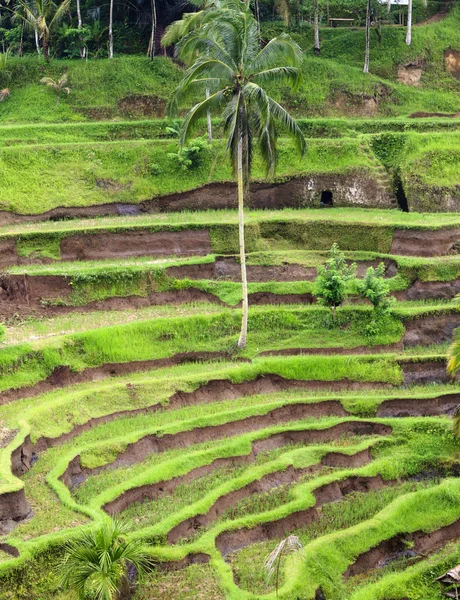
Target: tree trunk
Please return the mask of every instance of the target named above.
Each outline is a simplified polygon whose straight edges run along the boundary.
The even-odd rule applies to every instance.
[[[242,322],[240,335],[238,343],[238,348],[242,349],[246,347],[248,323],[248,292],[246,266],[245,247],[244,222],[244,189],[243,166],[243,146],[240,130],[237,152],[237,171],[238,195],[239,238],[240,256],[241,270],[242,292]]]
[[[80,30],[82,28],[82,24],[81,9],[80,0],[76,0],[77,20],[78,24],[77,28]],[[80,36],[80,55],[82,59],[84,59],[86,55],[86,48],[83,44],[82,38]]]
[[[319,25],[319,0],[314,0],[314,51],[315,55],[320,55],[320,48]]]
[[[209,110],[207,112],[207,124],[208,140],[211,144],[213,139],[212,134],[212,129],[211,114]],[[210,90],[207,86],[206,91],[206,98],[210,98]]]
[[[46,61],[47,62],[49,62],[49,40],[46,35],[45,33],[42,40],[43,52],[43,54]]]
[[[258,0],[254,0],[254,13],[257,23],[259,33],[260,35],[260,19],[259,6],[259,2]]]
[[[410,46],[411,45],[412,37],[412,18],[413,0],[409,0],[408,8],[407,25],[406,44]]]
[[[36,29],[34,30],[35,36],[35,41],[37,53],[40,54],[40,48],[39,39],[38,30]]]
[[[366,24],[366,35],[365,60],[363,72],[367,73],[369,72],[370,54],[370,33],[371,11],[371,0],[367,0]]]
[[[113,57],[113,12],[114,0],[110,0],[109,22],[109,58],[112,59]]]
[[[151,16],[152,24],[151,33],[148,50],[147,54],[152,60],[155,55],[156,37],[157,19],[156,4],[156,0],[151,0]]]

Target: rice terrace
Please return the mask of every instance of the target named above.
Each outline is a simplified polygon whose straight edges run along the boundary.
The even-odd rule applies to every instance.
[[[460,0],[119,0],[0,0],[0,600],[439,600],[460,597]]]

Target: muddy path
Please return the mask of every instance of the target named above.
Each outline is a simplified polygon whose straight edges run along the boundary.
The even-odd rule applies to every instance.
[[[315,505],[307,509],[293,512],[287,516],[279,519],[265,522],[249,528],[244,527],[230,531],[225,531],[218,535],[215,540],[216,546],[224,557],[231,553],[253,544],[273,539],[286,537],[290,533],[308,525],[318,518],[318,509],[326,503],[339,502],[347,495],[354,492],[366,492],[379,489],[386,485],[393,485],[394,481],[385,481],[378,475],[369,477],[353,476],[326,484],[311,491],[315,498]]]
[[[324,455],[320,462],[301,469],[296,469],[290,465],[283,471],[275,471],[246,486],[219,498],[210,509],[207,514],[188,519],[177,526],[168,534],[168,543],[176,543],[181,537],[193,535],[195,529],[202,526],[205,522],[210,522],[225,510],[223,503],[230,507],[229,498],[233,497],[232,504],[243,498],[255,493],[262,493],[279,486],[296,481],[304,474],[312,474],[318,472],[325,466],[343,467],[343,468],[363,466],[373,459],[368,448],[351,455],[338,452],[329,452]],[[193,481],[210,473],[216,469],[224,467],[233,468],[237,466],[252,464],[260,452],[252,448],[250,454],[241,456],[217,459],[209,464],[192,470],[184,475],[167,480],[132,488],[124,492],[120,496],[101,507],[112,516],[125,510],[133,504],[157,499],[162,495],[172,493],[179,485]]]
[[[288,407],[282,407],[284,413],[276,409],[265,415],[247,418],[217,426],[208,426],[171,435],[164,435],[160,437],[153,435],[148,435],[128,445],[125,450],[121,452],[115,460],[101,467],[90,469],[82,467],[78,454],[69,464],[61,479],[70,489],[86,480],[90,476],[108,469],[129,467],[134,464],[141,462],[150,455],[174,448],[183,447],[187,448],[193,445],[212,440],[219,440],[261,430],[267,427],[290,422],[292,414],[299,412],[303,415],[308,411],[300,411],[300,406],[294,411],[290,412]],[[292,444],[311,444],[329,442],[338,439],[344,435],[389,435],[392,431],[390,427],[379,423],[364,421],[345,421],[329,428],[316,430],[312,429],[287,430],[253,442],[252,451],[256,454]],[[279,418],[282,414],[286,415],[284,421]],[[331,408],[331,404],[324,412]]]

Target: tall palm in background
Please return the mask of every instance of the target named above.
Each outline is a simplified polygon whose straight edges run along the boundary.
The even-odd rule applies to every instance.
[[[65,0],[61,3],[57,4],[52,0],[18,0],[14,8],[14,14],[16,19],[22,19],[26,26],[35,31],[42,44],[43,54],[47,62],[49,61],[49,51],[51,36],[54,29],[58,27],[64,17],[69,11],[71,0]]]
[[[303,153],[305,148],[305,140],[299,128],[288,112],[269,96],[263,86],[267,83],[295,87],[299,84],[301,55],[299,48],[286,34],[274,39],[261,49],[257,23],[245,2],[236,1],[233,8],[225,8],[207,15],[202,26],[208,35],[201,35],[192,42],[199,57],[187,71],[173,98],[173,108],[183,105],[190,96],[208,88],[212,90],[210,95],[193,106],[185,118],[181,131],[180,143],[182,147],[192,134],[195,126],[210,111],[222,116],[227,141],[226,147],[230,157],[233,173],[237,180],[238,190],[239,238],[242,287],[242,322],[238,348],[246,347],[248,318],[248,298],[246,268],[244,228],[244,201],[249,184],[254,146],[257,145],[268,174],[273,174],[277,163],[277,122],[295,139],[299,151]],[[191,43],[190,38],[185,38],[184,44]]]
[[[63,561],[60,567],[61,583],[64,588],[70,591],[79,600],[91,597],[95,600],[114,600],[120,598],[123,586],[129,585],[128,578],[128,566],[133,565],[137,571],[138,576],[144,573],[148,565],[148,559],[147,548],[140,541],[126,540],[127,526],[121,522],[111,521],[94,530],[86,532],[76,539],[67,544]]]
[[[225,0],[192,0],[192,4],[202,10],[192,13],[185,13],[180,20],[174,22],[168,26],[162,39],[161,43],[163,47],[168,47],[175,44],[175,55],[189,66],[196,60],[197,53],[202,45],[199,38],[203,35],[211,35],[212,33],[207,29],[205,30],[202,26],[205,20],[210,21],[212,14],[221,9],[230,6],[232,1],[228,2]],[[207,120],[208,140],[212,143],[212,129],[211,114],[209,110],[207,112]],[[209,98],[210,94],[210,89],[206,86],[206,97]]]

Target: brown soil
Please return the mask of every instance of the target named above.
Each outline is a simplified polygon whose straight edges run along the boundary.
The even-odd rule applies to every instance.
[[[313,410],[307,405],[298,405],[281,407],[261,416],[250,417],[221,425],[204,427],[175,434],[168,434],[161,437],[153,435],[148,435],[129,445],[113,462],[96,469],[82,468],[79,454],[71,461],[61,479],[70,488],[83,481],[88,477],[108,468],[126,467],[142,461],[151,454],[179,447],[187,448],[194,444],[235,436],[243,433],[254,432],[264,428],[308,416],[334,414],[334,407],[338,404],[343,415],[344,411],[339,402],[330,402],[319,403],[328,405],[324,411],[317,413],[314,405]],[[386,435],[391,433],[391,428],[378,423],[358,421],[346,421],[330,428],[317,430],[295,430],[287,431],[253,442],[253,450],[256,454],[294,443],[303,443],[307,444],[329,442],[346,434],[361,435]]]
[[[397,229],[394,233],[390,253],[394,255],[400,255],[426,257],[448,255],[455,251],[455,247],[460,241],[460,228],[447,229],[432,231],[422,231],[403,230]]]
[[[123,258],[141,256],[184,256],[193,255],[197,256],[210,254],[212,250],[208,230],[187,230],[179,232],[160,232],[150,233],[145,231],[118,233],[108,233],[95,235],[89,234],[77,234],[64,238],[61,242],[61,257],[63,261],[84,260],[99,260],[118,257]]]
[[[420,82],[423,72],[423,61],[417,61],[404,65],[400,65],[398,68],[398,74],[397,81],[406,85],[413,86],[420,86]]]
[[[409,118],[455,118],[460,117],[460,111],[456,112],[458,113],[442,113],[432,112],[434,113],[426,112],[416,112],[409,115]]]
[[[447,374],[445,362],[428,361],[409,363],[400,363],[404,374],[404,385],[422,385],[436,383],[447,383],[452,380],[448,374]]]
[[[20,553],[19,554],[19,550],[15,547],[7,543],[0,543],[0,551],[2,551],[14,557],[18,557]]]
[[[17,254],[15,240],[0,240],[0,267],[4,267],[14,265],[18,263],[19,258]]]
[[[96,311],[118,311],[142,308],[150,306],[177,305],[199,302],[210,303],[225,305],[217,296],[194,288],[164,292],[153,292],[146,296],[137,296],[115,297],[104,300],[91,302],[81,306],[47,304],[46,301],[52,298],[43,298],[43,303],[39,296],[31,296],[18,302],[9,297],[0,286],[0,320],[6,320],[16,317],[22,318],[26,317],[43,318],[49,318],[53,316],[75,313],[86,313]]]
[[[460,50],[449,49],[445,51],[444,56],[446,68],[455,78],[460,79]]]
[[[319,175],[295,178],[279,183],[252,183],[247,207],[257,209],[281,209],[287,207],[300,208],[308,206],[319,207],[322,191],[329,190],[334,193],[334,204],[338,206],[365,205],[376,208],[392,208],[395,203],[394,197],[379,181],[360,173],[353,173],[346,175]],[[97,216],[122,215],[130,215],[188,210],[192,211],[213,209],[236,208],[236,184],[229,182],[207,184],[190,191],[172,194],[151,199],[138,204],[111,203],[86,207],[59,207],[38,215],[22,215],[0,210],[0,225],[22,222],[91,218]]]
[[[289,533],[302,528],[318,518],[318,508],[326,503],[337,502],[343,499],[343,497],[353,492],[366,492],[394,483],[383,481],[380,475],[370,477],[351,476],[340,481],[334,481],[320,487],[313,491],[316,501],[315,506],[301,511],[296,511],[285,517],[257,525],[251,528],[244,528],[219,534],[216,538],[216,546],[224,556],[230,553],[252,544],[276,538],[286,537]]]
[[[264,351],[260,352],[258,356],[269,356],[320,355],[350,355],[386,353],[399,351],[403,350],[403,345],[401,341],[397,343],[388,345],[366,346],[359,346],[352,348],[335,347],[329,348],[290,348],[279,350]]]
[[[452,414],[460,404],[460,393],[444,394],[434,398],[409,398],[386,400],[381,403],[377,409],[377,417],[399,417],[422,416],[430,416]]]
[[[153,95],[141,95],[131,94],[118,101],[118,106],[122,115],[129,117],[143,117],[147,116],[151,117],[162,118],[165,116],[165,101],[158,97]]]
[[[24,489],[18,491],[0,494],[0,521],[11,520],[16,521],[24,519],[30,514],[30,508],[25,498]]]
[[[355,561],[348,569],[344,575],[346,578],[365,573],[373,569],[384,566],[396,559],[406,556],[423,555],[438,549],[450,541],[460,538],[460,519],[449,525],[441,528],[430,533],[419,531],[413,533],[401,534],[383,542],[358,556]],[[410,545],[410,553],[407,552]]]
[[[177,278],[202,279],[219,279],[239,282],[241,277],[240,264],[234,257],[218,257],[214,263],[189,265],[173,267],[166,270],[168,276]],[[297,264],[286,263],[282,265],[270,266],[247,265],[247,276],[249,282],[264,282],[275,281],[279,282],[302,281],[313,281],[317,275],[316,267],[305,267]],[[383,261],[357,261],[357,277],[363,277],[370,266],[375,267],[384,262],[386,268],[385,277],[394,277],[397,273],[397,266],[396,262],[388,259]]]
[[[407,347],[418,345],[427,345],[436,344],[451,340],[453,331],[460,326],[460,314],[445,314],[447,315],[426,316],[404,321],[405,333],[403,339],[404,346]]]
[[[408,301],[439,298],[442,299],[451,299],[460,293],[460,279],[443,282],[436,281],[422,282],[418,280],[413,283],[408,289],[393,294],[399,301]]]

